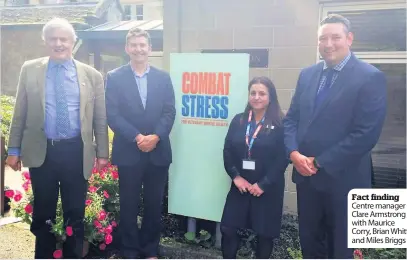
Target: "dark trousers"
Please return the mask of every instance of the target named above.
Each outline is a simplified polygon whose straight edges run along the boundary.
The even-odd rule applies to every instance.
[[[148,159],[147,154],[143,154],[143,159],[138,162],[136,166],[118,166],[119,173],[120,214],[121,253],[124,258],[158,257],[158,251],[161,229],[161,223],[162,205],[165,188],[168,177],[168,171],[169,167],[161,167],[151,164]],[[137,222],[137,217],[139,213],[140,195],[143,186],[143,199],[144,215],[140,231]]]
[[[49,220],[54,221],[56,217],[56,210],[58,197],[58,193],[60,192],[63,211],[63,216],[65,225],[73,227],[73,235],[67,238],[63,247],[63,258],[81,258],[82,254],[84,233],[84,227],[83,222],[87,187],[87,183],[83,175],[83,145],[80,137],[68,140],[59,142],[48,143],[46,158],[42,166],[29,169],[31,178],[34,200],[31,231],[36,237],[35,244],[35,259],[52,259],[54,250],[56,249],[56,236],[51,232],[51,226],[45,222]]]
[[[222,254],[224,259],[236,259],[237,254],[240,244],[240,239],[237,228],[233,228],[224,226],[221,226],[221,231],[222,235],[221,244]],[[274,244],[273,238],[262,236],[257,236],[257,244],[256,251],[255,255],[257,259],[269,259],[271,254],[273,250],[273,242]]]
[[[302,250],[303,258],[306,259],[336,258],[347,259],[353,258],[353,249],[347,248],[347,193],[343,192],[319,191],[312,187],[307,180],[297,185],[297,198],[299,222],[299,227],[300,241]]]

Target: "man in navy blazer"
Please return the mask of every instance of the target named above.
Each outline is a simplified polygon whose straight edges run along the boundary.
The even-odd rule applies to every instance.
[[[121,253],[123,258],[136,258],[140,257],[151,258],[157,258],[161,227],[162,202],[167,181],[169,167],[172,162],[172,154],[169,136],[172,129],[176,113],[174,91],[169,74],[148,64],[148,57],[151,50],[151,40],[149,34],[135,27],[127,33],[125,49],[130,58],[130,63],[107,73],[106,84],[106,96],[107,118],[108,124],[114,133],[112,153],[112,163],[118,166],[119,176],[120,213]],[[144,215],[141,230],[138,229],[137,218],[139,211],[140,195],[143,186]]]
[[[333,14],[322,20],[318,35],[318,49],[324,61],[303,70],[300,74],[294,96],[284,122],[286,147],[294,167],[292,179],[297,188],[300,241],[304,258],[353,258],[352,254],[353,250],[347,247],[347,195],[350,190],[356,188],[370,188],[372,168],[371,161],[371,151],[379,139],[386,114],[386,82],[384,74],[374,67],[356,58],[350,49],[353,39],[349,21],[342,16]]]

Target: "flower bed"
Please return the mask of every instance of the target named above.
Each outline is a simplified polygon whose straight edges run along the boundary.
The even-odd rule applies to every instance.
[[[117,167],[109,164],[105,170],[99,173],[95,169],[90,179],[86,202],[84,223],[85,227],[85,244],[90,243],[88,258],[109,258],[117,252],[118,239],[115,235],[119,224],[119,188]],[[299,244],[298,229],[298,222],[295,216],[284,215],[280,237],[275,244],[275,248],[272,258],[293,258],[298,259],[302,258]],[[205,248],[214,249],[214,237],[204,243],[193,243],[185,238],[186,226],[186,218],[167,213],[168,193],[164,200],[162,220],[164,227],[162,234],[162,241],[170,238],[177,242],[194,246],[196,252],[199,248]],[[6,190],[5,195],[12,200],[11,205],[15,215],[28,224],[32,222],[33,199],[30,176],[28,172],[22,172],[24,182],[22,186],[25,194],[17,190]],[[48,221],[50,232],[54,233],[58,242],[57,249],[54,253],[55,258],[63,257],[62,244],[68,236],[72,236],[74,232],[68,223],[64,223],[61,200],[59,198],[58,202],[56,219]],[[355,249],[354,254],[354,259],[371,258],[388,258],[406,259],[406,249]],[[245,258],[251,258],[254,254],[253,247],[256,243],[256,239],[253,233],[248,230],[241,233],[242,240],[239,255]],[[214,223],[210,222],[208,226],[197,226],[199,231],[202,229],[209,230],[211,234],[215,233]],[[144,210],[141,206],[140,216]]]
[[[89,180],[89,186],[86,200],[84,224],[85,236],[85,249],[88,242],[98,247],[100,250],[105,250],[113,241],[113,234],[118,225],[119,213],[119,195],[118,174],[117,167],[110,164],[101,173],[94,169],[92,175]],[[32,220],[33,204],[34,199],[31,186],[31,181],[29,172],[22,172],[23,183],[22,187],[25,194],[18,190],[6,190],[5,195],[12,200],[11,207],[16,217],[20,217],[24,223],[31,224]],[[46,221],[50,226],[50,230],[57,238],[57,248],[54,254],[55,259],[63,257],[62,247],[63,243],[66,239],[66,237],[74,235],[74,231],[68,223],[64,223],[63,217],[62,204],[59,196],[57,207],[57,212],[56,219]],[[84,256],[88,253],[85,251]]]

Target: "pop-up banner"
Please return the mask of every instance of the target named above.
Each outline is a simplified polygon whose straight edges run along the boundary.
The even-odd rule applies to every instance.
[[[169,213],[220,222],[224,205],[231,181],[224,169],[223,160],[223,150],[224,142],[230,122],[236,114],[242,112],[247,104],[248,92],[247,88],[249,80],[249,54],[212,54],[190,53],[172,53],[170,57],[170,73],[174,88],[177,114],[171,136],[171,140],[173,151],[173,162],[170,168],[168,197],[169,195]]]

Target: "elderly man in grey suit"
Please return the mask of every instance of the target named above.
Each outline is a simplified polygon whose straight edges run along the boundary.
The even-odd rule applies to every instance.
[[[68,237],[63,249],[64,258],[82,258],[82,253],[84,230],[83,222],[87,189],[87,180],[90,176],[96,159],[96,167],[101,170],[108,163],[108,135],[103,80],[102,75],[91,67],[73,59],[72,52],[76,37],[74,29],[70,23],[63,19],[56,18],[46,23],[43,29],[43,38],[50,56],[24,62],[22,67],[19,80],[16,99],[10,132],[7,164],[15,170],[21,170],[21,162],[29,168],[34,198],[31,232],[36,236],[35,258],[53,258],[53,254],[56,244],[55,237],[50,231],[50,226],[45,222],[55,219],[58,194],[60,190],[65,224],[73,227],[73,236]]]

